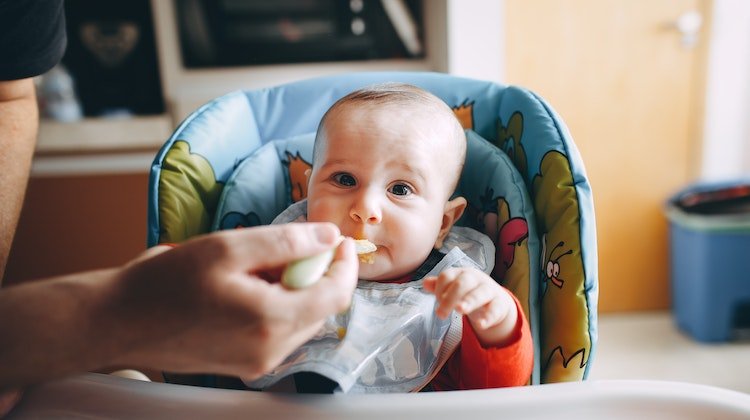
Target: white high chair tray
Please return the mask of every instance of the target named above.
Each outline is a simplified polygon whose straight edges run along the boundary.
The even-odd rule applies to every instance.
[[[677,382],[624,380],[576,382],[501,389],[408,394],[348,395],[300,395],[212,389],[140,381],[99,374],[86,374],[40,385],[27,390],[20,404],[8,416],[12,419],[35,418],[234,418],[357,419],[410,418],[448,419],[519,418],[583,418],[704,419],[708,418],[737,419],[750,419],[750,395],[715,387]]]

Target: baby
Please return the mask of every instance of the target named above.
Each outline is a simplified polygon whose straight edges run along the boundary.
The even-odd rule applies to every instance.
[[[466,140],[462,128],[450,108],[436,96],[411,85],[390,83],[359,89],[336,102],[324,115],[317,132],[306,201],[296,203],[279,216],[274,223],[304,220],[334,222],[345,236],[369,240],[378,247],[368,262],[359,265],[360,282],[350,314],[340,314],[338,323],[300,349],[266,379],[248,385],[263,388],[285,375],[306,370],[330,379],[346,392],[385,392],[490,388],[527,384],[532,369],[533,349],[527,320],[514,296],[489,276],[494,248],[489,238],[471,229],[454,227],[468,203],[463,197],[451,197],[458,183],[466,153]],[[463,251],[477,257],[474,262]]]

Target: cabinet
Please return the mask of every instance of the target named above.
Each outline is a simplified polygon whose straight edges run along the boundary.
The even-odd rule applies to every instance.
[[[26,199],[6,270],[4,285],[32,279],[122,264],[145,248],[146,227],[147,173],[142,171],[132,173],[83,175],[33,176],[29,182]]]

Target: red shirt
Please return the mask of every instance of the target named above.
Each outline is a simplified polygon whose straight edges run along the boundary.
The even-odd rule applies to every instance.
[[[481,389],[527,385],[529,382],[533,365],[533,344],[528,322],[515,296],[513,296],[518,313],[518,319],[513,339],[507,344],[501,347],[483,348],[466,316],[463,317],[463,331],[460,345],[450,357],[437,375],[430,384],[434,391]]]

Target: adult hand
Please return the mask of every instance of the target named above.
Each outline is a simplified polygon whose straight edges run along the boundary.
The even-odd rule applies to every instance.
[[[115,362],[121,365],[156,368],[176,372],[200,372],[232,375],[250,379],[260,376],[279,364],[287,355],[317,332],[325,317],[348,308],[357,280],[358,264],[351,239],[342,243],[327,274],[313,286],[300,290],[287,290],[277,282],[280,269],[289,261],[320,253],[334,246],[340,233],[334,225],[325,223],[293,224],[233,230],[205,236],[184,243],[179,247],[163,252],[166,247],[151,250],[127,267],[113,289],[117,308],[112,308],[113,318],[106,320],[120,337],[121,352]]]

